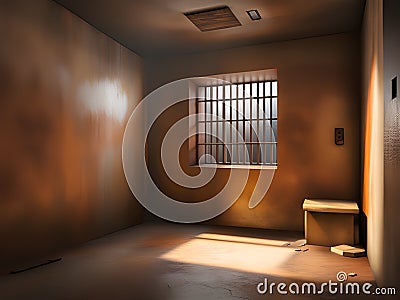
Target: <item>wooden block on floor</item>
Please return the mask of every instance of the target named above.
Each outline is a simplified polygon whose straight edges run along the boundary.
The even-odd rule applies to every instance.
[[[332,247],[331,248],[331,252],[344,256],[349,257],[360,257],[365,256],[366,252],[365,253],[365,249],[351,246],[347,245],[340,245]]]

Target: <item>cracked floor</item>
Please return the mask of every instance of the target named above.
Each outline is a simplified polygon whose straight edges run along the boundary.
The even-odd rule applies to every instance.
[[[307,282],[318,284],[331,280],[336,281],[337,272],[356,272],[357,276],[348,278],[348,282],[375,283],[366,257],[358,258],[347,258],[331,253],[328,248],[310,245],[300,246],[309,251],[295,251],[299,246],[300,233],[292,232],[198,225],[183,225],[167,223],[143,224],[94,240],[72,250],[61,254],[61,261],[22,273],[0,277],[0,298],[5,300],[36,299],[143,299],[147,300],[158,299],[174,300],[229,299],[358,299],[354,295],[334,295],[325,293],[318,295],[307,295],[279,294],[276,289],[271,291],[271,283],[285,283],[287,288],[291,283],[301,284]],[[270,286],[266,294],[257,293],[257,285],[267,280]],[[359,295],[359,299],[364,299],[365,295]],[[375,299],[372,295],[367,299]]]

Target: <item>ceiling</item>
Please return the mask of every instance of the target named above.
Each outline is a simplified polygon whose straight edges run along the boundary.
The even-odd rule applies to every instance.
[[[209,0],[87,0],[54,0],[77,15],[98,29],[116,40],[141,56],[157,56],[215,50],[236,47],[339,33],[360,30],[364,8],[365,0],[225,0],[219,1]],[[224,5],[228,5],[243,26],[205,32],[201,32],[185,17],[184,13]],[[257,9],[263,18],[257,21],[251,21],[246,11],[252,9]]]

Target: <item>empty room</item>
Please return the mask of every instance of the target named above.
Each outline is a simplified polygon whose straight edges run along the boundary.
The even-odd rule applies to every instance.
[[[395,0],[183,0],[34,0],[0,0],[0,224],[0,299],[127,299],[131,300],[242,299],[398,299],[400,291],[400,236],[397,231],[400,226],[400,129],[398,83],[400,72],[400,2]]]

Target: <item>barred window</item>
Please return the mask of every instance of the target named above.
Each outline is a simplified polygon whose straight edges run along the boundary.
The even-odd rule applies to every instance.
[[[197,160],[199,164],[257,165],[277,166],[277,128],[278,88],[276,79],[265,81],[238,83],[227,83],[197,87],[197,138],[196,142]]]

